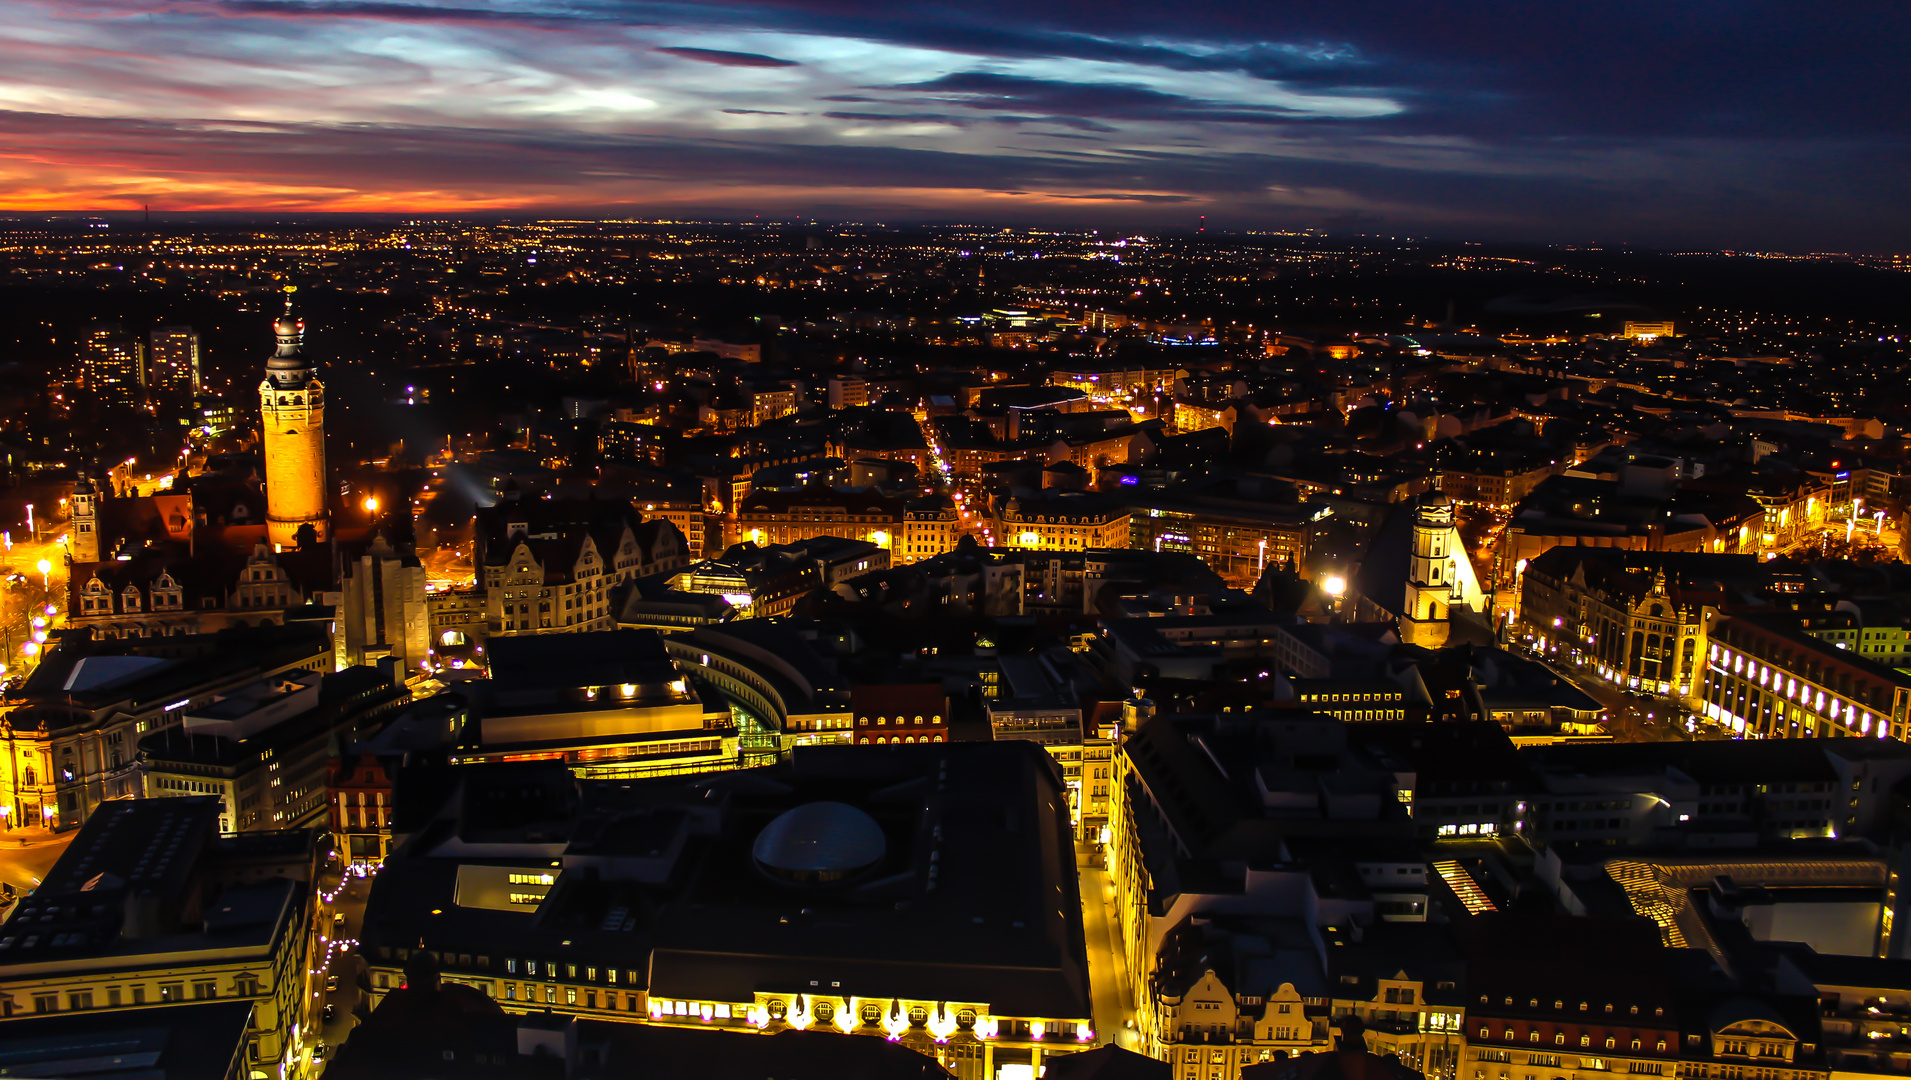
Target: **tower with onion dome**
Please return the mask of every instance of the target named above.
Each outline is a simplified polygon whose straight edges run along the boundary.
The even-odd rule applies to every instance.
[[[260,387],[261,399],[262,454],[265,462],[268,539],[276,548],[296,548],[300,527],[310,523],[321,541],[330,538],[325,493],[324,414],[323,388],[313,365],[302,352],[303,324],[292,311],[292,288],[287,288],[286,309],[274,324],[277,346],[266,366],[266,376]]]

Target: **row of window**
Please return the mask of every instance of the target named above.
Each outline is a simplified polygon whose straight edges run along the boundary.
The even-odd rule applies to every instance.
[[[1593,1046],[1593,1037],[1589,1034],[1581,1033],[1578,1040],[1578,1045],[1583,1048]],[[1607,1049],[1617,1049],[1619,1040],[1613,1036],[1606,1036],[1603,1046]],[[1553,1045],[1566,1045],[1568,1040],[1564,1033],[1554,1033]],[[1630,1040],[1630,1049],[1636,1051],[1644,1049],[1642,1039],[1635,1038]],[[1541,1034],[1536,1030],[1528,1033],[1528,1041],[1534,1043],[1541,1042]],[[1504,1031],[1504,1040],[1514,1040],[1516,1035],[1513,1029],[1507,1027]],[[1486,1039],[1491,1037],[1490,1029],[1482,1026],[1479,1030],[1479,1038]],[[1667,1043],[1661,1039],[1656,1042],[1656,1052],[1666,1052]]]
[[[111,1009],[148,1004],[147,986],[135,985],[130,987],[108,986],[101,994],[91,989],[81,990],[36,992],[32,994],[33,1012],[43,1014],[63,1011],[83,1011],[99,1008]],[[157,985],[157,1003],[172,1003],[190,1000],[214,1000],[220,997],[218,979],[205,978],[190,981],[164,982]],[[256,976],[243,974],[234,978],[231,994],[236,997],[253,997],[260,993],[261,985]]]

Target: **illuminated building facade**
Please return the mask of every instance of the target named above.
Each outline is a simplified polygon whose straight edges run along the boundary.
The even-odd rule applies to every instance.
[[[1068,362],[1052,369],[1049,376],[1050,385],[1080,390],[1096,400],[1105,402],[1172,391],[1176,380],[1187,375],[1187,371],[1178,365],[1150,364],[1115,359],[1103,362],[1082,363],[1081,358],[1071,358]]]
[[[670,579],[670,587],[683,592],[719,596],[739,610],[740,617],[761,618],[786,614],[808,593],[869,572],[890,568],[891,550],[877,541],[852,539],[825,533],[808,539],[764,546],[748,541],[733,546],[716,559],[703,560],[686,567]]]
[[[380,863],[388,851],[396,767],[389,767],[372,753],[347,753],[329,760],[326,782],[329,830],[337,839],[341,861],[347,866],[371,866]]]
[[[330,524],[325,495],[324,391],[313,364],[302,354],[303,322],[293,316],[289,295],[284,313],[273,323],[278,346],[266,366],[266,378],[260,385],[262,445],[266,468],[268,542],[281,549],[300,546],[300,530],[309,525],[319,542],[329,538]]]
[[[1842,600],[1835,612],[1805,617],[1801,629],[1812,636],[1881,664],[1893,667],[1911,666],[1911,624],[1889,603]]]
[[[486,605],[486,636],[544,633],[575,633],[613,628],[617,616],[610,603],[610,590],[637,577],[676,569],[689,562],[681,532],[661,517],[646,522],[631,503],[590,500],[524,499],[511,490],[500,504],[480,509],[475,524],[475,556]],[[459,631],[451,622],[443,622],[437,632]]]
[[[862,377],[853,375],[836,375],[830,377],[827,384],[828,404],[831,409],[859,408],[869,405],[869,386]]]
[[[1409,700],[1406,691],[1398,684],[1380,680],[1368,681],[1294,678],[1290,680],[1294,693],[1293,701],[1296,706],[1351,722],[1401,721],[1408,719],[1408,709],[1419,703]]]
[[[906,561],[893,556],[898,546],[907,547],[903,499],[882,496],[873,492],[816,485],[792,492],[771,491],[752,493],[738,504],[736,514],[736,539],[766,546],[785,544],[822,537],[840,537],[868,542],[891,551],[893,562]]]
[[[852,687],[850,694],[850,708],[856,724],[855,741],[858,745],[873,745],[946,741],[948,726],[948,698],[941,683],[926,684],[865,684]]]
[[[1597,548],[1555,547],[1531,562],[1520,574],[1521,601],[1519,618],[1522,630],[1544,654],[1594,668],[1600,677],[1628,689],[1683,699],[1695,699],[1707,646],[1706,604],[1723,602],[1724,594],[1716,584],[1690,588],[1686,582],[1705,568],[1735,575],[1755,575],[1758,563],[1750,556],[1648,554]]]
[[[1338,935],[1328,957],[1330,1012],[1335,1019],[1351,1016],[1361,1020],[1370,1052],[1380,1055],[1397,1054],[1402,1064],[1434,1080],[1456,1080],[1465,1048],[1465,963],[1448,927],[1429,923],[1389,922],[1369,925],[1356,941]]]
[[[1121,548],[1129,546],[1131,511],[1126,507],[1097,495],[1065,494],[1051,498],[1025,499],[1012,495],[997,502],[993,508],[994,525],[1000,545],[1009,548],[1039,551],[1083,551],[1091,549]]]
[[[465,683],[463,692],[442,694],[419,702],[396,726],[408,719],[420,732],[438,737],[454,764],[544,761],[562,764],[581,778],[625,779],[729,769],[738,764],[738,731],[727,700],[673,659],[653,630],[621,630],[565,636],[504,637],[490,644],[490,679]],[[378,740],[360,747],[378,749]]]
[[[1644,341],[1651,341],[1661,337],[1675,336],[1677,331],[1676,323],[1671,321],[1650,322],[1628,320],[1623,323],[1622,336],[1629,339]]]
[[[68,625],[90,629],[96,638],[125,640],[209,633],[231,626],[316,621],[331,625],[332,608],[306,602],[329,590],[322,578],[330,575],[327,552],[278,551],[261,542],[235,568],[229,556],[192,557],[183,545],[150,545],[133,549],[130,555],[93,563],[74,562],[69,577]],[[166,503],[186,497],[159,496],[148,500],[114,500]]]
[[[1130,508],[1130,535],[1125,545],[1143,551],[1187,552],[1196,555],[1231,585],[1250,589],[1269,565],[1305,566],[1315,528],[1331,514],[1326,506],[1304,503],[1277,503],[1148,492],[1129,494],[1116,496]]]
[[[1282,978],[1272,978],[1265,967],[1251,979],[1221,977],[1229,993],[1254,1000],[1257,1017],[1253,1038],[1266,1040],[1269,1053],[1287,1041],[1268,1029],[1303,1025],[1303,1013],[1259,1013],[1286,981],[1311,1005],[1326,1006],[1326,959],[1320,949],[1331,928],[1426,918],[1425,867],[1417,853],[1404,860],[1397,850],[1415,826],[1409,804],[1397,798],[1395,773],[1349,741],[1356,728],[1323,716],[1283,709],[1154,716],[1138,705],[1123,714],[1128,736],[1114,757],[1106,855],[1128,967],[1135,979],[1138,1035],[1153,1052],[1185,1040],[1183,1024],[1214,1023],[1182,1008],[1181,994],[1162,996],[1160,974],[1181,969],[1189,951],[1176,945],[1190,921],[1240,920],[1239,934],[1263,939],[1253,950],[1281,956]],[[1216,1042],[1236,1053],[1244,1027],[1199,1033],[1204,1054]],[[1385,867],[1378,879],[1415,885],[1369,889],[1363,867]],[[1200,972],[1186,970],[1178,985],[1193,986]],[[1317,877],[1309,868],[1316,861],[1334,866]],[[1363,884],[1341,888],[1327,883],[1350,878]],[[1306,1042],[1325,1038],[1321,1032],[1302,1031]]]
[[[953,550],[963,532],[959,513],[953,500],[945,496],[909,500],[904,507],[902,541],[892,547],[892,562],[897,565],[910,564]]]
[[[1277,1051],[1289,1057],[1324,1049],[1329,1045],[1326,983],[1317,953],[1298,920],[1221,920],[1182,923],[1166,940],[1150,992],[1159,1031],[1154,1053],[1170,1063],[1174,1080],[1239,1080],[1245,1067],[1271,1061]]]
[[[1911,712],[1911,675],[1807,634],[1776,618],[1734,617],[1709,613],[1705,672],[1699,694],[1706,716],[1750,737],[1779,738],[1847,736],[1904,738],[1907,714]]]

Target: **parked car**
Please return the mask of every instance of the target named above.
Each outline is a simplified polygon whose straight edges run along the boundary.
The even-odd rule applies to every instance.
[[[326,977],[325,988],[327,992],[332,992],[337,990],[339,985],[339,978],[335,973]]]
[[[322,1016],[324,1021],[329,1022],[335,1019],[337,1012],[336,1005],[328,1002],[323,1008]]]

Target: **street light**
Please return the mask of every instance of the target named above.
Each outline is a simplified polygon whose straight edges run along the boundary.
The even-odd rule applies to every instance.
[[[50,591],[50,584],[49,577],[52,566],[51,562],[45,558],[41,558],[36,564],[36,569],[43,575],[43,592]]]

